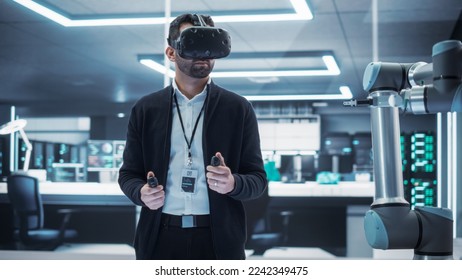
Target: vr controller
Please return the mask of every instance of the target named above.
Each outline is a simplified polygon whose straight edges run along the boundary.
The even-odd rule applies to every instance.
[[[147,180],[149,187],[153,188],[157,187],[158,183],[159,185],[157,178],[153,176],[149,176]]]
[[[189,59],[216,59],[225,57],[229,55],[231,50],[231,38],[229,34],[226,30],[219,28],[209,26],[205,26],[201,20],[201,26],[192,26],[185,29],[181,32],[179,38],[176,40],[169,40],[169,44],[175,49],[182,58]]]
[[[215,167],[220,165],[220,159],[216,156],[212,156],[211,160],[211,164],[209,164]]]

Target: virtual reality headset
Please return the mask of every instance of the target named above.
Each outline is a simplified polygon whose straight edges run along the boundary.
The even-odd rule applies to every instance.
[[[206,26],[200,15],[196,15],[201,25],[199,26],[192,26],[185,29],[181,32],[179,38],[176,40],[169,40],[169,44],[175,49],[182,58],[189,59],[216,59],[225,57],[229,55],[231,50],[231,39],[229,33],[223,29],[214,27]]]

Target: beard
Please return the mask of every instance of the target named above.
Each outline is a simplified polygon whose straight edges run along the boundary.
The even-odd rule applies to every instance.
[[[214,65],[214,60],[188,60],[180,57],[177,54],[176,59],[177,66],[182,73],[193,78],[204,78],[209,76],[213,69]]]

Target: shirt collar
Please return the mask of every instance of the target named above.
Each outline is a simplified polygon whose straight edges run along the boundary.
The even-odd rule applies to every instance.
[[[211,80],[210,76],[207,82],[207,83],[201,92],[195,96],[190,100],[180,91],[177,84],[176,83],[175,79],[173,79],[172,86],[174,90],[174,94],[180,99],[177,101],[183,102],[187,102],[185,103],[192,102],[199,102],[204,101],[207,94],[207,86],[209,86],[211,82]]]

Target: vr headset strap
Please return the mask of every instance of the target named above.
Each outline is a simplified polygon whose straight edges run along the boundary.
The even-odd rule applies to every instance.
[[[201,15],[195,14],[192,15],[195,16],[197,19],[200,25],[196,25],[195,23],[195,26],[206,26],[206,24]]]

